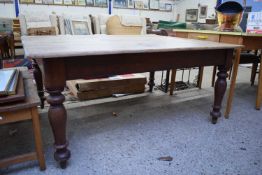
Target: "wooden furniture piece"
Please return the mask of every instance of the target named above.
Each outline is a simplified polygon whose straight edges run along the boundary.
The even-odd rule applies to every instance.
[[[253,86],[255,81],[256,75],[258,69],[257,69],[260,62],[260,57],[256,54],[258,53],[253,54],[255,53],[241,53],[240,56],[240,60],[239,64],[247,64],[252,63],[251,73],[250,82],[251,82],[251,86]],[[217,68],[216,65],[213,69],[212,82],[212,87],[214,87],[215,81],[215,76],[216,74]],[[229,77],[230,77],[232,72],[230,70]]]
[[[38,160],[40,168],[40,170],[45,170],[46,167],[45,162],[42,146],[41,132],[40,128],[39,117],[37,109],[37,106],[40,104],[34,86],[32,79],[24,79],[24,81],[26,97],[25,101],[11,103],[1,104],[0,109],[0,125],[10,123],[18,122],[28,120],[32,120],[33,128],[35,143],[35,152],[28,153],[0,160],[0,168],[6,167],[10,165],[27,161],[36,160]]]
[[[8,58],[6,59],[14,58],[15,54],[14,43],[14,37],[13,32],[0,32],[1,43],[0,44],[0,50],[2,58],[4,59]]]
[[[174,68],[217,65],[219,70],[215,88],[215,95],[213,108],[210,114],[212,117],[212,122],[216,123],[221,114],[221,104],[226,88],[226,73],[229,68],[232,61],[234,49],[242,46],[235,45],[184,39],[180,38],[154,35],[140,35],[134,36],[122,35],[109,35],[63,36],[23,36],[22,41],[25,51],[26,57],[34,59],[38,62],[42,61],[45,87],[49,95],[46,100],[50,104],[49,113],[49,118],[54,136],[56,150],[54,156],[62,168],[66,168],[67,161],[70,157],[70,152],[68,148],[68,142],[66,139],[66,119],[67,117],[66,110],[63,104],[65,98],[62,92],[65,86],[66,80],[90,77],[92,78],[103,77],[114,74],[148,72],[163,70]]]
[[[228,118],[231,110],[236,79],[238,70],[238,68],[240,61],[240,57],[241,51],[246,50],[257,50],[262,49],[262,35],[255,35],[238,32],[219,32],[215,31],[199,30],[174,29],[173,31],[174,35],[178,37],[182,36],[185,37],[190,35],[194,35],[198,38],[204,40],[210,38],[219,38],[219,42],[222,43],[226,43],[244,45],[244,47],[242,48],[237,48],[235,54],[234,62],[233,65],[233,69],[230,87],[227,100],[227,104],[225,113],[225,117]],[[258,111],[260,109],[262,100],[262,71],[259,71],[259,76],[257,94],[255,107]],[[260,59],[260,66],[261,68],[262,59]]]

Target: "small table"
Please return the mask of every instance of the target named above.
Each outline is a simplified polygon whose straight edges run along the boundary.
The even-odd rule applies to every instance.
[[[216,42],[225,43],[244,45],[244,46],[245,47],[236,49],[235,59],[234,60],[232,77],[229,91],[228,95],[227,104],[225,112],[225,117],[228,118],[232,107],[233,96],[235,87],[238,70],[240,59],[240,54],[242,50],[255,50],[262,49],[262,35],[260,34],[248,34],[241,32],[223,32],[207,30],[197,30],[179,29],[175,29],[169,33],[173,33],[173,36],[185,38],[199,39],[206,40],[211,40]],[[260,60],[260,70],[259,74],[258,83],[257,93],[255,107],[258,110],[260,110],[262,101],[262,68],[262,57]]]
[[[46,167],[45,162],[42,146],[41,132],[40,128],[39,117],[37,107],[40,103],[32,79],[24,79],[24,82],[26,97],[25,101],[9,103],[5,104],[1,104],[0,109],[0,125],[10,123],[21,121],[30,120],[32,120],[33,128],[35,143],[35,147],[36,151],[34,152],[29,153],[0,160],[0,168],[6,167],[12,164],[23,162],[25,161],[38,160],[40,168],[40,170],[45,170]]]
[[[70,157],[70,152],[68,148],[68,142],[66,138],[66,110],[63,104],[65,98],[62,92],[64,89],[66,80],[69,80],[88,77],[93,78],[128,73],[150,72],[154,71],[170,69],[175,67],[180,68],[217,65],[219,70],[218,77],[215,89],[215,95],[213,107],[211,114],[213,123],[216,123],[217,119],[221,116],[221,104],[226,88],[226,82],[227,72],[231,65],[234,48],[243,47],[239,45],[225,44],[193,40],[189,40],[181,38],[152,35],[126,36],[122,35],[96,35],[76,36],[61,35],[59,36],[23,36],[22,41],[25,51],[25,56],[29,58],[35,59],[38,63],[42,62],[44,75],[45,75],[44,81],[45,87],[49,95],[46,100],[50,104],[49,113],[49,118],[52,129],[54,135],[56,152],[54,157],[59,162],[61,167],[65,168]]]

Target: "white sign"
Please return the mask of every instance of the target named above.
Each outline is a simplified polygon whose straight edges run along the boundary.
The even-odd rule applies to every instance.
[[[248,16],[247,27],[247,33],[260,34],[262,34],[262,12],[250,12]]]

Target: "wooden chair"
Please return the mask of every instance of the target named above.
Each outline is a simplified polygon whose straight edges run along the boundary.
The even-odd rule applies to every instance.
[[[258,56],[257,51],[255,53],[245,52],[241,53],[240,56],[240,63],[238,64],[247,64],[252,63],[251,74],[250,80],[251,84],[251,86],[253,86],[255,81],[256,75],[258,73],[257,71],[258,65],[260,62],[260,56]],[[216,74],[217,68],[215,65],[213,69],[212,83],[212,87],[214,87]],[[229,79],[231,75],[231,73],[230,72],[229,75]]]
[[[35,143],[35,149],[37,149],[33,152],[20,155],[9,158],[7,158],[0,160],[0,168],[3,168],[13,164],[34,160],[38,160],[40,168],[40,170],[45,170],[46,168],[44,156],[42,146],[41,132],[40,128],[39,117],[37,109],[37,106],[40,104],[39,99],[36,93],[32,79],[24,79],[25,90],[26,92],[26,97],[25,101],[10,103],[5,104],[1,104],[0,109],[0,125],[10,123],[19,122],[27,120],[32,120],[33,128]]]

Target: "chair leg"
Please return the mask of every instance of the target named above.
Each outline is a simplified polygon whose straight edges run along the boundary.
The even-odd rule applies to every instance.
[[[238,69],[240,58],[241,49],[236,49],[236,52],[233,66],[231,82],[228,94],[227,103],[225,113],[225,118],[229,118],[229,114],[231,110],[232,105],[233,97],[236,81],[237,73],[238,73]]]
[[[177,70],[176,69],[172,69],[171,77],[170,88],[170,95],[173,95],[173,92],[175,88],[175,84],[176,72]]]
[[[149,87],[149,92],[153,92],[153,88],[155,85],[154,80],[155,72],[150,72],[149,81],[148,83]]]
[[[202,83],[203,77],[204,67],[199,67],[199,71],[198,78],[197,86],[200,90],[202,87]]]
[[[212,82],[211,86],[214,87],[215,83],[215,79],[217,70],[217,66],[213,66],[213,71],[212,78]]]
[[[256,109],[259,110],[260,110],[261,106],[262,98],[262,56],[261,54],[260,62],[259,73],[258,86],[257,90],[256,105]]]
[[[229,72],[228,79],[230,80],[232,75],[232,71],[233,67],[231,65]]]
[[[165,88],[165,93],[169,92],[168,91],[169,84],[170,70],[168,70],[166,71],[166,75]]]
[[[34,134],[35,144],[36,151],[38,162],[39,162],[40,170],[45,170],[46,168],[45,160],[43,152],[42,141],[41,131],[40,128],[39,115],[37,111],[37,108],[33,108],[31,112],[32,112],[32,118]]]
[[[250,82],[251,80],[251,86],[253,86],[255,81],[256,75],[258,64],[257,63],[253,63],[252,66],[251,77]]]

